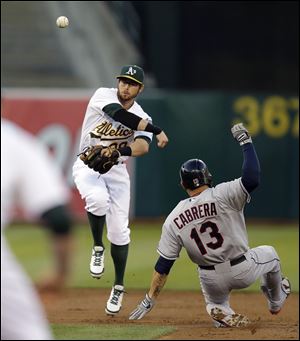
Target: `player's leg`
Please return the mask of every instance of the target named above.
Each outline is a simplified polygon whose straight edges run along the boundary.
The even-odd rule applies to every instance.
[[[127,260],[129,247],[129,243],[125,245],[117,245],[113,243],[111,243],[111,255],[113,260],[115,271],[115,278],[114,285],[119,285],[123,286],[124,284],[124,279],[125,271]]]
[[[241,314],[236,313],[231,307],[229,301],[230,291],[231,289],[229,285],[230,281],[230,274],[222,273],[218,273],[214,270],[204,270],[198,268],[198,273],[201,287],[204,297],[206,304],[206,308],[207,312],[213,320],[216,327],[240,327],[245,326],[250,323],[249,319],[245,316]]]
[[[105,215],[99,216],[95,215],[92,213],[87,211],[88,218],[90,227],[92,232],[93,238],[94,243],[93,244],[92,253],[90,263],[90,273],[92,277],[99,279],[102,275],[104,271],[104,252],[105,248],[102,240],[103,232],[105,221]]]
[[[266,297],[267,298],[269,311],[273,314],[279,313],[291,291],[291,286],[289,280],[282,275],[280,264],[280,260],[278,255],[273,246],[264,245],[251,249],[250,251],[254,266],[252,272],[255,280],[260,278],[261,284],[261,289]]]
[[[100,279],[104,271],[104,250],[105,248],[102,239],[106,213],[109,208],[109,197],[104,178],[96,172],[84,165],[81,160],[77,160],[74,165],[73,170],[73,175],[75,183],[81,196],[85,201],[86,205],[85,206],[93,238],[93,245],[90,266],[90,272],[92,277]]]
[[[267,298],[270,312],[273,313],[278,313],[283,305],[290,291],[290,284],[287,278],[283,279],[280,267],[280,260],[276,251],[272,246],[264,245],[251,249],[244,255],[247,257],[245,261],[231,267],[232,278],[230,282],[231,289],[239,289],[248,287],[258,279],[261,279],[261,289]]]
[[[124,291],[124,278],[127,261],[130,239],[129,218],[128,220],[130,199],[130,186],[129,177],[125,165],[117,165],[106,176],[107,183],[109,183],[110,203],[110,207],[106,217],[107,221],[107,235],[108,239],[111,243],[111,255],[113,260],[115,271],[115,279],[113,287],[105,309],[107,314],[113,315],[119,312],[121,308]]]

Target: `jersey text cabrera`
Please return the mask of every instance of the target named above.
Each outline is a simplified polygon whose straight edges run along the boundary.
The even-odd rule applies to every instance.
[[[157,250],[160,255],[167,259],[177,259],[183,246],[185,248],[191,260],[196,264],[209,265],[223,262],[226,259],[234,259],[245,253],[248,249],[248,241],[243,211],[245,203],[251,199],[239,178],[229,182],[219,184],[216,187],[208,188],[199,195],[182,200],[169,215],[164,223],[161,238]]]
[[[213,201],[212,203],[206,203],[195,206],[193,206],[176,216],[173,221],[178,228],[180,229],[195,220],[199,220],[200,218],[209,217],[217,215],[217,212],[216,205]]]

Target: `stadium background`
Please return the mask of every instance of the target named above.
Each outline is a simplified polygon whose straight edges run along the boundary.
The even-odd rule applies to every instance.
[[[45,1],[35,2],[3,1],[1,5],[1,57],[2,116],[10,118],[38,136],[49,148],[56,162],[61,166],[73,191],[72,210],[78,222],[76,236],[80,246],[70,287],[95,287],[99,285],[87,277],[85,271],[88,263],[90,238],[82,203],[72,182],[71,167],[78,151],[78,141],[86,104],[95,89],[101,86],[115,87],[115,78],[122,65],[134,63],[142,66],[146,73],[145,90],[138,100],[153,119],[154,123],[163,127],[171,140],[166,150],[159,150],[152,142],[150,153],[129,163],[128,168],[133,175],[131,209],[133,248],[128,264],[128,288],[147,288],[156,256],[155,250],[161,222],[178,201],[185,197],[178,183],[178,168],[188,158],[198,157],[206,161],[216,183],[240,176],[242,154],[230,134],[230,127],[234,122],[243,121],[254,137],[262,168],[262,184],[253,194],[253,200],[244,212],[249,226],[250,245],[270,244],[276,247],[295,290],[299,288],[299,257],[298,234],[299,204],[299,38],[298,1],[221,2],[193,1],[103,1],[99,2],[81,1]],[[13,248],[32,278],[36,279],[39,273],[50,261],[42,232],[30,226],[24,229],[17,225],[6,233]],[[184,254],[176,266],[166,289],[197,290],[199,285],[192,265]],[[54,22],[59,15],[67,15],[71,25],[65,29],[58,29]],[[113,278],[112,265],[108,259],[106,277]],[[143,266],[133,258],[133,254],[143,255]],[[109,281],[100,283],[102,288],[110,286]],[[257,290],[257,284],[249,290]]]
[[[76,6],[69,2],[12,2],[2,3],[1,31],[2,67],[2,90],[4,113],[37,135],[52,148],[55,159],[67,174],[69,183],[73,186],[69,171],[78,151],[77,144],[86,104],[95,89],[101,86],[113,87],[116,83],[115,77],[123,64],[134,63],[143,66],[146,72],[146,88],[139,101],[157,124],[163,127],[170,137],[170,145],[160,152],[153,143],[149,155],[137,159],[131,170],[135,173],[132,190],[131,217],[150,217],[165,216],[183,196],[178,180],[178,169],[186,159],[196,157],[206,160],[216,183],[240,176],[241,155],[230,135],[230,127],[234,122],[243,121],[254,137],[262,166],[262,185],[255,193],[253,202],[247,209],[247,217],[287,220],[298,220],[299,154],[298,39],[297,2],[226,2],[213,4],[209,2],[129,2],[75,2]],[[70,18],[70,27],[60,30],[53,24],[58,13],[64,13]],[[73,206],[77,215],[80,202],[77,197]],[[111,39],[112,32],[117,39]]]

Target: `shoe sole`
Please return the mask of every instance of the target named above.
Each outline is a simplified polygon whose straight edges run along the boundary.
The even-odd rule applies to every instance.
[[[99,279],[101,278],[104,272],[104,270],[100,273],[94,273],[90,271],[90,275],[94,278]]]
[[[114,316],[118,314],[120,312],[121,308],[120,309],[120,310],[116,312],[112,312],[107,309],[106,307],[105,310],[106,314],[110,316]]]

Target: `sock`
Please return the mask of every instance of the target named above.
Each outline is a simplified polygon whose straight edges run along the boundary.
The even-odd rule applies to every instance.
[[[87,211],[87,214],[93,237],[94,241],[94,246],[103,246],[102,238],[105,220],[105,215],[103,216],[97,216]]]
[[[114,263],[115,271],[115,281],[114,285],[122,285],[123,287],[125,269],[126,267],[127,258],[128,254],[129,244],[120,246],[111,243],[111,255]]]

